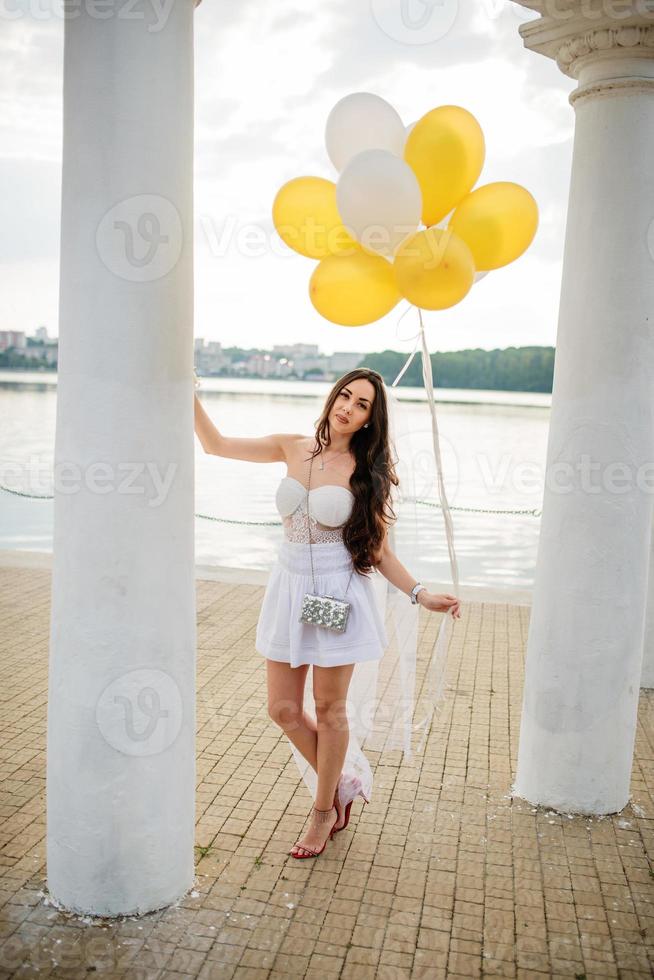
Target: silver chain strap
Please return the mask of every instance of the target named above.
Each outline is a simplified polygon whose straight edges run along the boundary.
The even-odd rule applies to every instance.
[[[313,588],[314,592],[316,591],[312,553],[311,540],[311,523],[309,507],[309,501],[311,474],[314,455],[312,455],[310,461],[308,487],[307,488],[307,515],[308,535],[310,556]],[[354,566],[350,573],[345,591],[343,595],[347,593],[354,569]]]

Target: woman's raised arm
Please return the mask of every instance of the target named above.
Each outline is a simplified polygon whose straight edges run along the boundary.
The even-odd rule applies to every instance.
[[[257,462],[278,462],[287,460],[287,447],[290,440],[301,438],[301,436],[287,433],[276,433],[256,438],[226,437],[215,426],[204,409],[196,393],[194,399],[194,417],[195,431],[205,452],[214,455],[235,459]]]

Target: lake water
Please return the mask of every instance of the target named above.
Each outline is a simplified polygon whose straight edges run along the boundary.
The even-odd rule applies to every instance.
[[[447,498],[451,508],[460,584],[523,589],[532,588],[540,519],[537,515],[492,513],[499,510],[541,510],[551,395],[530,393],[437,389],[437,414]],[[196,438],[196,563],[269,570],[283,531],[274,504],[275,490],[286,469],[283,463],[257,464],[205,455]],[[37,494],[51,494],[56,410],[56,374],[0,371],[0,484]],[[276,431],[312,433],[330,383],[204,378],[199,397],[218,428],[226,435],[257,436]],[[395,546],[398,556],[418,580],[451,582],[442,512],[437,506],[403,503]],[[398,390],[411,436],[399,444],[400,458],[406,449],[412,472],[405,480],[406,493],[437,505],[438,497],[433,456],[430,413],[423,389],[403,388]],[[0,490],[0,548],[33,551],[52,551],[52,501],[23,498]],[[262,524],[239,525],[244,519]],[[399,466],[400,480],[406,471]]]

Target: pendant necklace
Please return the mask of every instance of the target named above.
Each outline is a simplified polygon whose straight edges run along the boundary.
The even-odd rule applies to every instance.
[[[349,446],[348,449],[344,450],[339,453],[335,454],[331,459],[326,462],[321,459],[319,466],[320,471],[324,470],[325,466],[338,456],[344,453],[349,451]]]

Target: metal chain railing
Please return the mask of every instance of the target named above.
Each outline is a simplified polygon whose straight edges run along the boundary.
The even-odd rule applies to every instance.
[[[542,509],[503,509],[481,508],[451,505],[449,510],[476,513],[529,516],[537,517],[542,515]],[[282,526],[282,521],[253,521],[223,518],[205,514],[197,513],[193,516],[199,518],[224,523],[243,525],[272,526]],[[0,490],[16,495],[33,499],[40,499],[45,500],[54,499],[53,495],[37,495],[11,488],[0,484]],[[439,503],[420,498],[405,497],[407,501],[412,500],[427,507],[442,508]]]

